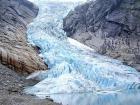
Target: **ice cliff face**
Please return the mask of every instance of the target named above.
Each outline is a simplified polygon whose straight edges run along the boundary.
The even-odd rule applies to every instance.
[[[36,17],[38,12],[38,8],[30,2],[26,0],[0,0],[0,63],[1,63],[9,67],[10,68],[15,70],[21,73],[22,72],[26,72],[31,73],[37,70],[40,70],[47,69],[47,67],[41,59],[37,54],[35,50],[28,44],[26,37],[26,32],[27,28],[26,26]]]
[[[39,6],[39,12],[38,16],[28,27],[28,36],[29,42],[39,47],[40,49],[40,55],[48,65],[50,69],[49,71],[44,71],[35,73],[28,77],[28,79],[34,78],[40,81],[39,83],[32,87],[25,89],[25,92],[39,96],[44,98],[52,94],[65,93],[77,93],[86,92],[109,91],[115,91],[135,89],[140,89],[140,74],[134,69],[128,66],[123,65],[121,62],[98,54],[92,49],[70,38],[68,38],[62,28],[63,19],[71,9],[73,9],[79,3],[75,2],[65,2],[38,0],[33,1]]]
[[[77,6],[74,11],[69,12],[69,14],[65,17],[64,22],[64,30],[67,34],[69,36],[83,43],[99,52],[99,53],[107,55],[120,60],[124,62],[126,64],[134,67],[138,70],[140,70],[140,14],[140,1],[138,0],[97,0],[95,1],[91,0],[91,2],[88,2],[80,6]]]

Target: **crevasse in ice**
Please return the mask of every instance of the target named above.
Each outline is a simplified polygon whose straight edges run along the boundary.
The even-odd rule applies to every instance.
[[[31,44],[38,46],[41,50],[40,55],[48,65],[50,69],[46,71],[42,71],[34,73],[27,78],[31,80],[31,78],[39,80],[40,82],[33,86],[25,89],[25,93],[33,94],[40,97],[44,97],[51,94],[70,93],[96,92],[99,91],[116,91],[134,89],[140,89],[140,74],[133,68],[124,65],[119,61],[97,54],[94,50],[80,43],[73,39],[67,37],[65,33],[62,28],[63,19],[67,14],[71,10],[80,3],[78,2],[73,2],[69,0],[42,0],[30,0],[35,3],[39,6],[39,13],[37,17],[28,27],[28,39]]]

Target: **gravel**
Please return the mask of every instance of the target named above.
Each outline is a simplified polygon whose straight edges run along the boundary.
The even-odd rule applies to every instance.
[[[43,99],[45,100],[39,99],[37,97],[29,95],[24,94],[23,91],[24,87],[29,86],[27,85],[31,85],[37,82],[35,81],[30,81],[25,79],[25,76],[24,76],[20,74],[18,74],[14,71],[0,64],[0,105],[59,105],[61,104],[54,103],[53,100],[49,99]]]

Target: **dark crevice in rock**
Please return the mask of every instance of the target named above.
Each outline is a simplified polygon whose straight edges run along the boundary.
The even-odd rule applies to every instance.
[[[26,17],[19,14],[21,13],[17,13],[19,12],[13,7],[15,6],[9,6],[9,8],[13,9],[17,15],[23,18],[24,18]]]

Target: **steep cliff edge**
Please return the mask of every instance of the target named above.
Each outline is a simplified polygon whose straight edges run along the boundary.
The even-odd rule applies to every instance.
[[[98,0],[94,1],[91,1],[77,7],[76,7],[74,11],[72,11],[65,17],[63,25],[64,25],[64,30],[67,34],[69,36],[93,48],[97,51],[102,54],[111,56],[112,57],[118,59],[122,61],[126,64],[134,67],[138,70],[140,70],[140,0]]]
[[[47,69],[47,67],[42,60],[38,55],[34,49],[27,43],[26,34],[27,27],[26,26],[36,17],[38,12],[38,8],[30,2],[26,0],[0,0],[0,63],[5,65],[12,69],[13,69],[19,72],[26,72],[30,73],[35,71],[36,70],[42,70]]]

